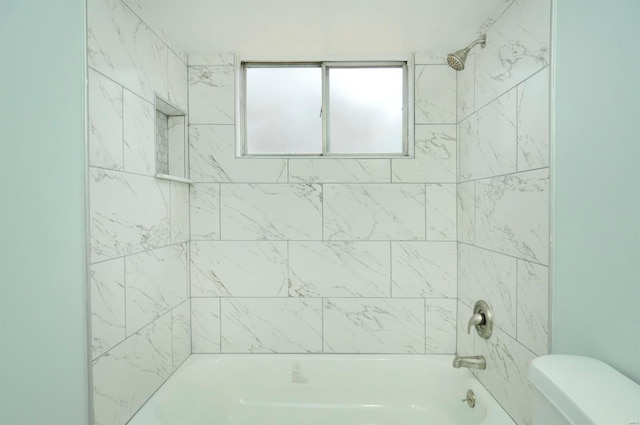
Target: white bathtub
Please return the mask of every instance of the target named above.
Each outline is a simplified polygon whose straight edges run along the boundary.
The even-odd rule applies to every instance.
[[[399,425],[514,425],[514,423],[469,371],[451,368],[452,356],[360,355],[237,355],[192,355],[157,392],[130,421],[129,425]],[[468,389],[474,390],[477,402],[474,409],[462,402]]]

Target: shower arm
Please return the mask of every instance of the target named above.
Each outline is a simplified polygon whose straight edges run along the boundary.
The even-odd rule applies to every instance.
[[[475,46],[478,44],[481,44],[481,46],[483,49],[486,45],[486,34],[480,38],[474,41],[465,48],[464,50],[468,52]]]

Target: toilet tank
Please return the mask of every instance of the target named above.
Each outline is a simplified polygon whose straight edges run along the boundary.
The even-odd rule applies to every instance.
[[[534,359],[529,370],[529,380],[533,386],[533,425],[640,425],[640,386],[616,370],[601,361],[586,357],[563,355],[548,355]]]

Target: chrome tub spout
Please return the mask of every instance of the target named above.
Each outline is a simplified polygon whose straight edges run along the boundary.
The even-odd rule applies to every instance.
[[[463,367],[471,369],[482,369],[482,370],[486,369],[486,362],[484,356],[460,356],[456,355],[453,360],[453,368],[459,368]]]

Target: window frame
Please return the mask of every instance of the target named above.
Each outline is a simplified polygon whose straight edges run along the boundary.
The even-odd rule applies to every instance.
[[[389,159],[414,158],[414,78],[413,73],[414,67],[412,55],[407,58],[384,60],[307,60],[294,61],[288,60],[259,60],[237,59],[236,70],[237,87],[236,92],[236,114],[239,121],[236,125],[236,158],[310,158],[314,159],[337,158],[385,158]],[[300,153],[250,154],[247,149],[246,88],[247,90],[247,68],[261,68],[312,67],[321,69],[322,78],[321,82],[322,100],[322,152],[317,154]],[[390,152],[370,153],[363,152],[345,153],[334,153],[329,151],[330,145],[329,129],[331,112],[329,94],[330,90],[329,71],[333,68],[401,68],[403,72],[403,93],[402,136],[402,152],[394,153]]]

